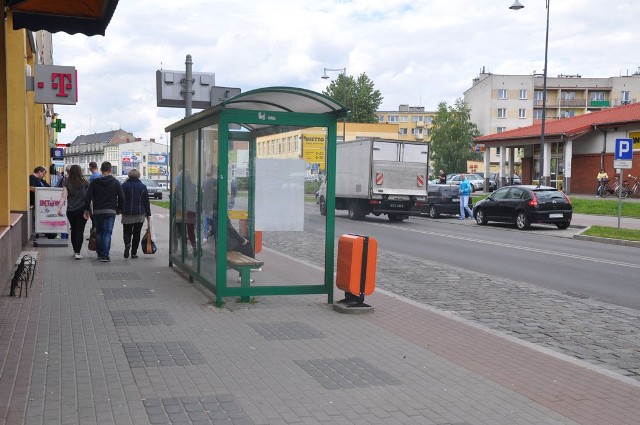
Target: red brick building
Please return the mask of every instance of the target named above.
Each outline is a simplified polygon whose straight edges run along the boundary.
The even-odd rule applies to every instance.
[[[613,167],[615,142],[618,138],[633,138],[634,161],[631,169],[622,170],[625,177],[629,174],[640,176],[640,103],[632,104],[568,118],[548,120],[545,122],[543,183],[564,189],[568,193],[577,193],[590,194],[595,192],[596,177],[601,167],[605,168],[611,179],[616,173]],[[533,125],[499,133],[478,137],[473,142],[487,146],[485,154],[485,169],[489,169],[489,149],[499,148],[507,153],[506,157],[513,158],[513,149],[524,149],[522,161],[522,184],[537,184],[540,173],[541,121]],[[509,171],[505,170],[505,175],[509,175]]]

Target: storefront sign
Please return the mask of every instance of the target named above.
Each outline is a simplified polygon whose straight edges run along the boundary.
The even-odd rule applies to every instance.
[[[66,216],[66,203],[61,206],[60,201],[63,189],[54,187],[37,187],[35,193],[35,204],[34,209],[35,233],[69,233],[68,222]]]
[[[69,66],[39,65],[35,65],[34,78],[35,103],[42,104],[52,104],[75,105],[78,98],[77,75],[75,67]]]

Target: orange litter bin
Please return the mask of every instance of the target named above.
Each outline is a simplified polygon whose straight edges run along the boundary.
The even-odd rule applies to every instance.
[[[372,294],[375,288],[376,259],[377,255],[377,240],[371,237],[351,234],[346,234],[339,237],[338,246],[337,275],[336,280],[337,287],[345,292],[345,299],[338,302],[349,305],[351,307],[367,306],[364,302],[364,296]]]

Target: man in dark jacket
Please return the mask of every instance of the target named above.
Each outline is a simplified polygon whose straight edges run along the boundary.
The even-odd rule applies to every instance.
[[[102,176],[90,182],[85,199],[84,217],[88,220],[91,203],[93,203],[93,212],[96,234],[96,250],[99,260],[103,262],[110,262],[109,256],[111,243],[111,238],[116,215],[121,213],[124,205],[124,194],[121,186],[118,180],[111,175],[111,171],[112,167],[110,162],[106,161],[101,164],[101,169]]]

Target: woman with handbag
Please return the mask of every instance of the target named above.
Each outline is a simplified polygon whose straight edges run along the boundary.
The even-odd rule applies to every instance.
[[[151,213],[148,192],[146,186],[140,180],[140,173],[137,169],[133,169],[128,172],[128,179],[121,185],[124,193],[124,207],[122,213],[123,237],[125,245],[124,258],[129,258],[130,253],[132,259],[138,258],[137,251],[140,244],[140,236],[145,217],[150,224]]]
[[[74,258],[78,260],[83,258],[81,254],[81,250],[84,238],[84,231],[87,220],[83,217],[84,211],[84,199],[87,192],[88,182],[83,176],[82,170],[80,166],[74,164],[69,167],[67,176],[64,181],[62,195],[59,204],[58,214],[61,215],[61,208],[66,202],[67,206],[66,214],[69,222],[71,233],[71,241],[74,252]]]

